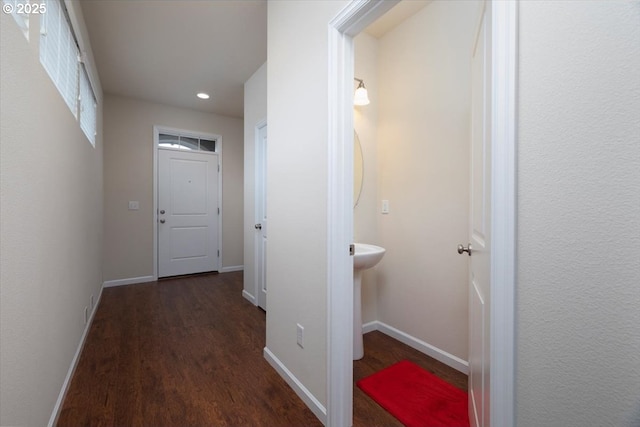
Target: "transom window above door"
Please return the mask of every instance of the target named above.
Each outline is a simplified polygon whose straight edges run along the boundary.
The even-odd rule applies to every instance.
[[[167,148],[194,151],[198,151],[217,152],[217,139],[205,139],[194,137],[163,133],[159,134],[158,146],[161,148]]]

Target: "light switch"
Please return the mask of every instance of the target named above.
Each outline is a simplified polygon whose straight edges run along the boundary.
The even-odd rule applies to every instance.
[[[131,210],[139,210],[139,201],[129,201],[128,204],[128,209]]]
[[[382,200],[382,211],[381,209],[382,214],[388,214],[389,212],[389,200]]]

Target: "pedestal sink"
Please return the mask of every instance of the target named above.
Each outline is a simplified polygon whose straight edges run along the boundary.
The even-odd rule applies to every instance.
[[[354,304],[353,335],[353,360],[359,360],[364,356],[362,327],[361,306],[361,286],[362,274],[364,270],[375,266],[381,260],[385,253],[385,249],[381,247],[369,244],[355,243],[355,250],[353,263],[354,269]]]

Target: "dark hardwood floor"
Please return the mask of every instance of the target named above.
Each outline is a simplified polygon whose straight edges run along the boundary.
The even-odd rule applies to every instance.
[[[321,426],[320,422],[264,359],[262,352],[265,345],[265,313],[242,298],[242,272],[201,275],[105,289],[56,425],[66,426]],[[409,359],[461,388],[466,389],[466,376],[378,332],[365,334],[365,358],[354,363],[354,381],[403,359]],[[399,422],[354,386],[354,427],[401,426]]]

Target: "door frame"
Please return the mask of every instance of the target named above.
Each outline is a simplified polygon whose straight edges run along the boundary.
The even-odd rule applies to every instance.
[[[217,141],[215,153],[218,155],[218,199],[217,201],[220,211],[218,219],[218,247],[220,254],[218,261],[218,271],[222,269],[222,257],[223,253],[222,240],[222,232],[223,210],[222,202],[223,198],[222,189],[222,169],[222,136],[220,135],[193,131],[159,125],[154,125],[153,128],[153,224],[153,281],[158,280],[158,229],[157,225],[158,221],[158,181],[159,159],[158,151],[159,149],[159,133],[177,134],[183,136],[213,140]]]
[[[257,122],[254,128],[254,200],[254,210],[253,214],[254,224],[257,224],[260,220],[257,215],[258,209],[258,179],[259,175],[258,170],[263,167],[259,165],[258,158],[260,154],[264,157],[264,162],[266,162],[267,151],[260,149],[262,143],[259,139],[261,130],[268,126],[266,118]],[[254,233],[254,237],[253,241],[254,247],[254,259],[255,305],[259,306],[261,288],[260,287],[258,265],[258,247],[259,235]],[[266,175],[265,171],[261,171],[261,177]],[[266,199],[266,190],[263,196]],[[266,277],[263,278],[266,282]]]
[[[353,322],[352,264],[347,248],[353,235],[352,189],[346,190],[345,185],[353,175],[353,142],[349,143],[353,130],[352,84],[354,75],[354,37],[395,5],[399,1],[371,0],[352,0],[329,22],[328,83],[328,229],[327,306],[327,427],[352,426],[353,404],[352,329],[346,326]],[[492,427],[509,427],[515,423],[515,330],[516,186],[517,28],[518,4],[516,0],[492,2],[491,37],[492,109],[491,209],[492,215],[491,282],[492,303],[490,309],[491,358],[490,383],[490,414]]]

